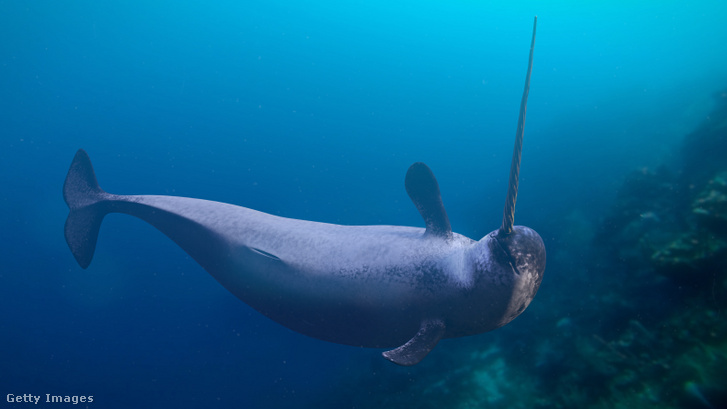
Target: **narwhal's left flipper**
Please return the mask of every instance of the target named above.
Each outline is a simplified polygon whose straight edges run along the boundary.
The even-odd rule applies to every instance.
[[[416,335],[403,345],[395,349],[383,352],[382,355],[387,359],[394,363],[404,366],[411,366],[416,364],[422,360],[436,345],[443,336],[445,332],[445,326],[443,321],[438,318],[433,320],[424,320],[421,325],[419,330]]]

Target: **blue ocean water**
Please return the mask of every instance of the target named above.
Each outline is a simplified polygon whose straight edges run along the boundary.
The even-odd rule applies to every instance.
[[[543,407],[557,398],[542,393],[543,383],[580,366],[564,356],[581,356],[557,347],[559,336],[577,337],[580,321],[600,322],[600,330],[626,331],[617,323],[652,318],[665,305],[686,313],[660,275],[640,279],[663,292],[641,304],[622,286],[629,267],[593,258],[590,239],[608,214],[629,171],[678,162],[682,140],[715,112],[715,94],[726,89],[727,4],[719,1],[501,2],[470,1],[269,1],[180,2],[0,1],[0,180],[4,188],[0,198],[0,407],[24,406],[7,402],[6,394],[94,396],[88,407],[109,408],[148,407],[360,407],[412,405],[516,407],[523,390],[538,391]],[[139,220],[113,213],[104,220],[94,261],[86,271],[77,266],[63,239],[67,211],[60,192],[68,166],[78,147],[90,153],[102,188],[119,194],[165,194],[218,200],[288,217],[344,224],[424,225],[403,188],[404,175],[411,162],[425,161],[436,174],[454,231],[476,239],[499,227],[534,15],[538,23],[516,222],[538,230],[549,252],[548,266],[540,292],[524,315],[500,330],[466,339],[444,340],[420,366],[399,369],[380,358],[380,351],[349,347],[307,338],[270,321],[230,294],[169,239]],[[626,392],[597,395],[590,389],[583,399],[593,404],[630,402]],[[587,332],[583,338],[603,340],[607,351],[618,336]],[[539,351],[539,362],[517,361],[521,351]],[[598,378],[625,376],[616,364],[613,374],[604,369]],[[697,395],[693,384],[672,394]],[[632,306],[616,313],[602,306],[614,304]],[[648,401],[665,404],[666,395]]]

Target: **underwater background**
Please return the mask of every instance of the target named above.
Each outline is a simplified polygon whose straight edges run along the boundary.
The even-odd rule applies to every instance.
[[[262,408],[318,407],[341,408],[727,408],[727,33],[725,1],[378,1],[46,1],[0,1],[0,363],[0,408],[27,405],[7,402],[7,394],[94,396],[87,407]],[[230,294],[170,240],[141,220],[114,213],[105,218],[92,266],[83,271],[76,263],[62,238],[67,209],[60,192],[70,162],[78,147],[90,153],[101,186],[111,193],[180,195],[227,202],[287,217],[351,225],[376,224],[424,226],[403,187],[404,174],[412,162],[425,161],[437,176],[453,230],[477,240],[500,225],[534,15],[539,19],[515,222],[540,232],[549,255],[543,283],[531,306],[510,325],[475,337],[443,340],[421,364],[403,369],[384,360],[379,350],[350,347],[307,338],[270,321]]]

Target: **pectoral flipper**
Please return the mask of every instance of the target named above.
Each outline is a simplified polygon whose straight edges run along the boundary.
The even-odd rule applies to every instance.
[[[445,326],[443,321],[439,319],[432,319],[423,321],[417,334],[406,343],[398,348],[381,353],[384,357],[394,363],[404,366],[412,366],[419,362],[434,348],[445,333]]]

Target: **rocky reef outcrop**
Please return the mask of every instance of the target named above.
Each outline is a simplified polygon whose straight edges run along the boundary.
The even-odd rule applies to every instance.
[[[668,278],[679,284],[707,291],[717,283],[724,284],[727,277],[727,186],[727,92],[717,94],[716,110],[693,132],[686,136],[680,151],[681,164],[675,169],[670,169],[665,166],[654,170],[644,168],[633,172],[626,178],[611,209],[602,224],[595,242],[604,246],[610,251],[612,256],[623,262],[635,271],[645,274],[655,273]]]

